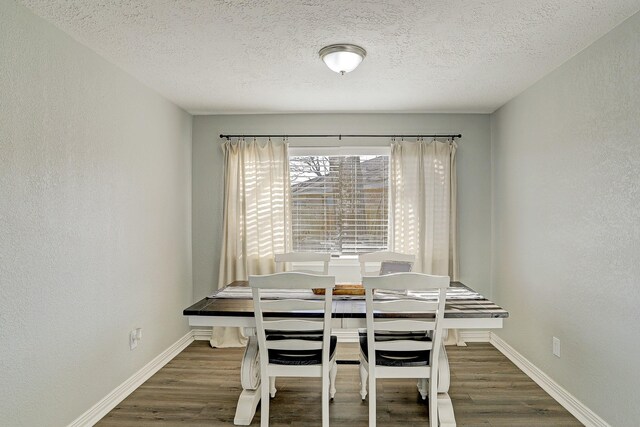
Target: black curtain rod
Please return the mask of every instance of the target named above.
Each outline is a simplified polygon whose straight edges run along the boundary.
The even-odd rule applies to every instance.
[[[337,138],[340,140],[343,138],[419,138],[461,138],[463,134],[430,134],[408,135],[381,135],[376,134],[372,135],[356,134],[337,134],[333,135],[329,134],[288,135],[230,135],[220,134],[220,138],[228,140],[232,138]]]

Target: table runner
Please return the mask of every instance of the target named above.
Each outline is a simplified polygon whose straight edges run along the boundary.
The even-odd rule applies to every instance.
[[[264,299],[324,299],[323,295],[316,295],[310,290],[285,290],[263,289],[261,293]],[[207,298],[234,299],[251,299],[252,295],[251,288],[246,286],[228,286],[211,295]],[[435,299],[436,291],[411,291],[406,295],[400,293],[379,291],[374,294],[374,299]],[[486,300],[486,298],[476,292],[464,287],[451,287],[447,289],[447,301],[462,300]],[[364,300],[364,295],[334,295],[333,300]]]

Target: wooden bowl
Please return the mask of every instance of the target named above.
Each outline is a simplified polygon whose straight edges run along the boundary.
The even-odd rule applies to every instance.
[[[333,291],[333,295],[364,295],[365,291],[362,284],[336,284],[336,285]],[[325,289],[313,289],[313,293],[317,295],[325,295]]]

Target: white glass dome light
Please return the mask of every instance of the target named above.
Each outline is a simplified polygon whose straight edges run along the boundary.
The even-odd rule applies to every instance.
[[[350,44],[334,44],[322,48],[319,52],[320,57],[331,70],[342,75],[352,71],[362,62],[366,55],[366,51],[362,47]]]

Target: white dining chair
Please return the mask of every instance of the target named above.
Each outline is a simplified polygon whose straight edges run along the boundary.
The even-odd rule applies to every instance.
[[[276,272],[293,271],[304,272],[311,273],[328,275],[329,265],[331,257],[331,253],[305,252],[290,252],[275,254]]]
[[[249,277],[249,285],[252,289],[257,334],[260,358],[261,392],[261,427],[269,426],[269,403],[271,387],[270,382],[263,379],[279,377],[322,377],[322,425],[326,427],[329,423],[329,400],[335,393],[335,379],[337,371],[336,355],[337,338],[331,335],[332,296],[335,285],[335,278],[331,276],[292,272],[285,272],[266,275]],[[317,299],[304,299],[311,296],[314,288],[325,290],[324,297]],[[293,297],[275,299],[272,290],[283,290]],[[322,317],[318,317],[318,312],[322,313]]]
[[[448,276],[438,276],[416,273],[397,273],[383,276],[362,277],[365,290],[367,331],[360,334],[360,362],[361,394],[363,401],[367,394],[367,376],[369,389],[369,426],[374,427],[376,423],[376,379],[381,378],[410,378],[419,379],[419,390],[423,399],[429,398],[429,421],[431,427],[438,427],[437,402],[437,381],[438,359],[442,344],[442,320],[444,316],[446,293],[450,280]],[[380,297],[374,296],[374,290],[409,291],[407,296],[400,295]],[[394,314],[394,318],[385,317],[386,312],[399,313],[401,318]],[[413,295],[411,291],[420,291],[420,296]]]
[[[331,257],[331,253],[307,252],[288,252],[286,253],[279,253],[275,254],[276,272],[284,272],[286,271],[328,275],[329,265]],[[277,393],[276,382],[276,377],[270,377],[270,392],[272,398]]]
[[[381,264],[386,261],[413,263],[415,260],[415,256],[411,254],[407,254],[388,251],[380,251],[368,253],[360,254],[358,258],[360,265],[361,277],[370,276],[379,276]],[[374,269],[371,269],[371,265],[373,265]]]

